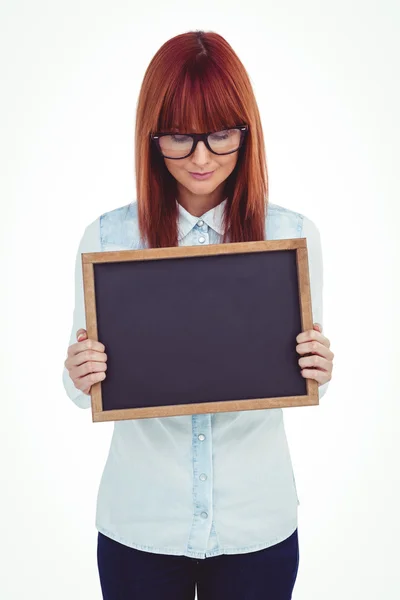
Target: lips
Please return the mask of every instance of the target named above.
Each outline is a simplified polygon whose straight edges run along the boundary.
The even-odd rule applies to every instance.
[[[199,180],[207,179],[212,176],[212,175],[214,171],[210,171],[212,172],[199,173],[189,172],[192,177]]]

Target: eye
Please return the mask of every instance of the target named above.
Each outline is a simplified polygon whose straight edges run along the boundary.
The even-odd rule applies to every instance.
[[[191,138],[190,136],[183,134],[175,134],[171,135],[172,142],[181,143],[188,142]]]
[[[216,132],[210,135],[211,140],[218,141],[220,141],[228,139],[231,133],[231,130],[224,130],[222,131]]]

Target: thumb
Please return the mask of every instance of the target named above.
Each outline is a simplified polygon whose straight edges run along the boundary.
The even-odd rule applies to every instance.
[[[313,326],[314,329],[320,331],[318,332],[322,333],[322,326],[318,323],[314,323]]]
[[[77,340],[78,342],[83,341],[86,337],[87,339],[87,331],[84,329],[79,329],[76,334]]]

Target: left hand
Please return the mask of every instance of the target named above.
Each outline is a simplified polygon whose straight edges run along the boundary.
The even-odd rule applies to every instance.
[[[302,369],[301,373],[303,377],[315,379],[318,382],[319,386],[331,380],[332,374],[334,353],[330,350],[330,341],[322,333],[322,326],[315,322],[312,330],[308,330],[299,334],[296,338],[297,343],[296,350],[299,354],[304,354],[313,353],[309,356],[303,356],[298,360],[299,364]]]

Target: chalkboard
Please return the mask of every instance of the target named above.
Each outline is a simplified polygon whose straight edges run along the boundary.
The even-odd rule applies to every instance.
[[[295,239],[140,250],[125,250],[82,254],[87,336],[103,342],[107,356],[107,375],[105,380],[92,386],[91,392],[93,421],[104,421],[318,404],[318,383],[302,377],[298,360],[296,336],[302,331],[312,328],[312,313],[306,238]]]

